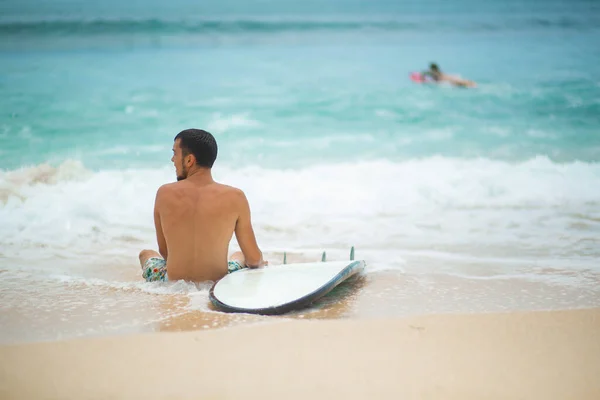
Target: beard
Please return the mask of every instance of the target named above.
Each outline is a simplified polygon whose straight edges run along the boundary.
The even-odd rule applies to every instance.
[[[188,169],[187,169],[182,160],[181,167],[181,174],[178,174],[177,177],[177,181],[180,181],[186,179],[188,175]]]

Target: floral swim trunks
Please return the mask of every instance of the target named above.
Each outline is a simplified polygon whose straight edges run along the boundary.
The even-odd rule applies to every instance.
[[[160,281],[168,281],[168,277],[167,273],[166,262],[163,258],[156,257],[152,257],[145,261],[142,275],[145,280],[149,282]]]
[[[244,268],[246,268],[237,261],[233,260],[232,261],[228,261],[228,273],[230,273],[235,272]]]
[[[166,262],[163,258],[155,257],[151,257],[145,262],[142,275],[145,280],[148,282],[162,281],[160,282],[168,281],[168,277],[167,273]],[[228,261],[228,273],[235,272],[244,268],[238,261]]]

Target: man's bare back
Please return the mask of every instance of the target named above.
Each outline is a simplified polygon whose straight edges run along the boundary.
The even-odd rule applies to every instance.
[[[188,130],[177,135],[173,148],[173,160],[179,181],[161,186],[156,194],[154,217],[159,253],[152,250],[143,250],[140,254],[140,260],[146,280],[162,280],[148,278],[162,265],[169,280],[177,280],[181,279],[196,282],[221,279],[228,271],[228,251],[229,243],[234,232],[242,251],[233,255],[232,259],[241,266],[257,267],[265,264],[257,244],[251,223],[249,204],[243,192],[236,188],[215,182],[212,177],[211,168],[216,156],[216,143],[210,134],[204,131]],[[212,140],[209,154],[208,161],[204,160],[205,139]],[[189,136],[196,140],[189,140]]]

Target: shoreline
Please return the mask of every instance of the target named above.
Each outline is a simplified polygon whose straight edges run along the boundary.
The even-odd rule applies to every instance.
[[[508,398],[583,399],[600,399],[600,307],[570,310],[472,314],[443,314],[391,319],[289,320],[252,324],[213,330],[153,333],[0,346],[0,397],[5,398],[201,398],[332,398],[362,399],[372,395],[376,398],[461,399],[504,399]]]
[[[22,275],[5,271],[3,288],[5,296],[0,317],[0,345],[120,335],[222,328],[275,318],[288,319],[398,319],[423,315],[520,312],[576,309],[600,307],[600,275],[596,272],[558,270],[540,271],[532,280],[508,272],[501,274],[497,267],[486,265],[466,265],[447,263],[442,267],[453,269],[462,268],[467,276],[446,271],[432,272],[441,265],[420,259],[410,259],[413,270],[388,269],[378,270],[384,264],[372,263],[373,270],[346,282],[334,291],[308,307],[283,316],[265,317],[247,314],[230,314],[219,312],[212,306],[208,297],[208,287],[199,287],[181,282],[154,285],[135,280],[138,273],[115,265],[105,274],[122,272],[126,275],[113,280],[90,278],[48,281],[43,274]],[[480,271],[489,271],[487,276]]]

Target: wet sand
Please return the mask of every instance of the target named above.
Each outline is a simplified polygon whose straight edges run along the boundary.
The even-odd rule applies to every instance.
[[[208,297],[209,284],[201,287],[182,282],[148,284],[139,279],[138,269],[115,266],[103,276],[68,280],[44,281],[46,275],[26,275],[9,272],[4,273],[5,290],[1,296],[2,302],[0,317],[0,344],[62,340],[90,337],[158,332],[215,329],[249,324],[297,319],[325,320],[334,319],[367,319],[372,318],[393,319],[420,315],[443,314],[488,313],[571,309],[600,307],[600,274],[596,271],[557,269],[536,271],[535,275],[519,270],[510,272],[511,265],[444,263],[432,263],[425,259],[414,259],[408,264],[405,272],[399,268],[376,270],[383,265],[375,262],[367,266],[367,273],[343,284],[308,308],[277,317],[264,317],[245,314],[227,314],[219,312],[213,307]],[[120,270],[123,276],[110,277]]]
[[[57,342],[7,345],[0,348],[0,398],[59,398],[63,399],[104,398],[182,399],[187,398],[234,399],[245,398],[278,398],[295,399],[318,398],[498,399],[519,398],[568,399],[600,399],[600,308],[578,310],[426,316],[399,318],[348,320],[282,320],[210,330],[185,332],[168,332],[81,339]]]

